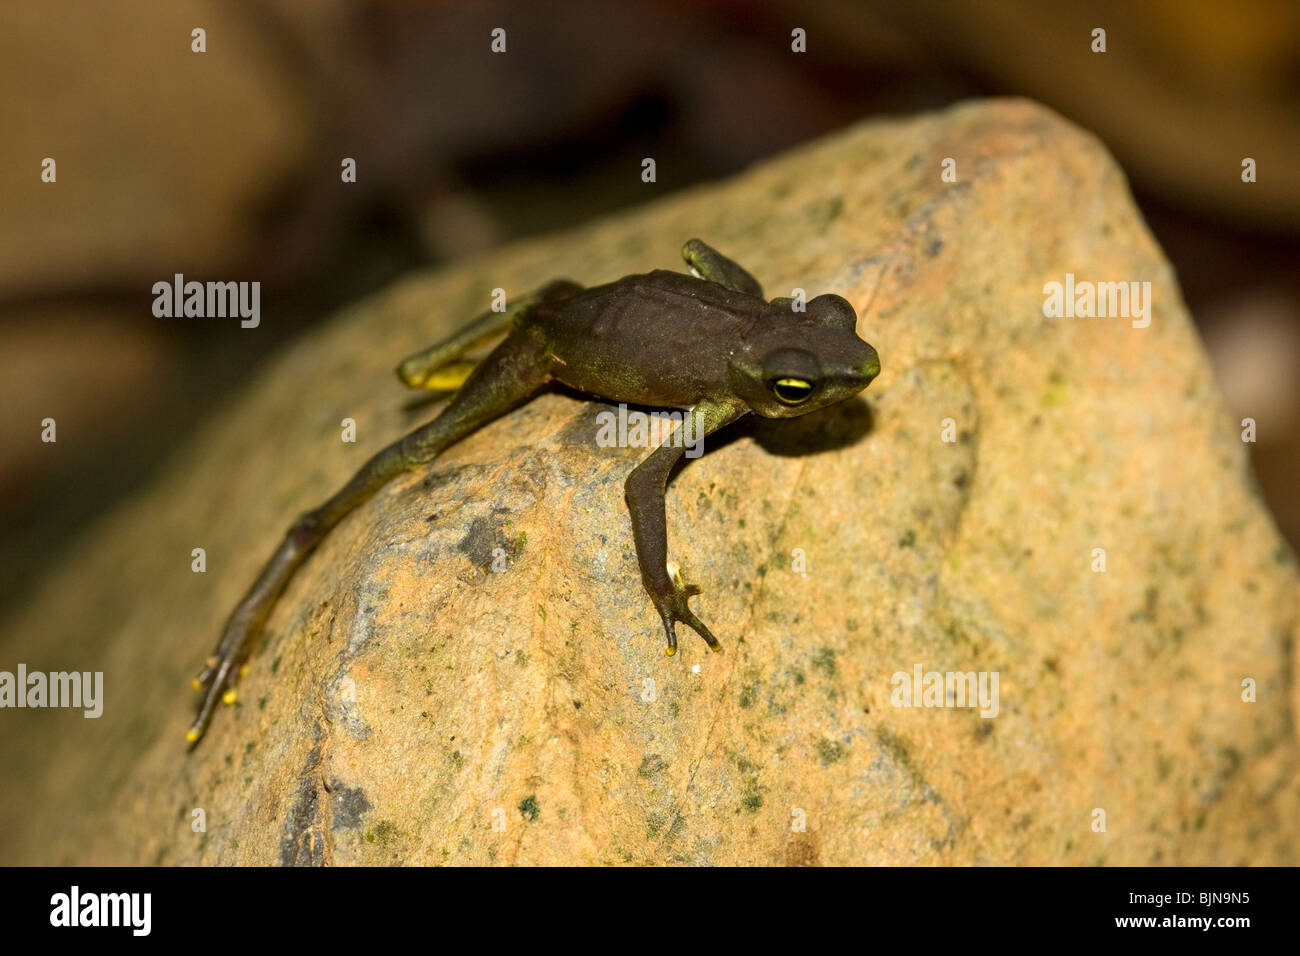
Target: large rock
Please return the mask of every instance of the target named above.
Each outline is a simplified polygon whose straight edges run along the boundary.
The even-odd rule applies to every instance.
[[[1094,140],[1033,103],[999,100],[906,121],[867,123],[712,187],[700,188],[573,233],[529,242],[406,283],[352,309],[278,359],[138,496],[84,534],[5,631],[4,668],[104,670],[107,704],[100,720],[54,711],[5,711],[2,863],[1300,863],[1297,859],[1296,565],[1253,491],[1237,426],[1225,416],[1171,271],[1131,203],[1122,174]],[[394,382],[394,362],[482,308],[493,286],[519,293],[560,275],[592,283],[676,262],[681,241],[698,234],[752,268],[771,294],[841,292],[856,305],[885,370],[863,400],[793,422],[752,424],[680,473],[669,493],[670,546],[727,652],[714,656],[690,634],[676,659],[663,656],[661,626],[640,585],[621,482],[642,451],[596,447],[594,405],[546,395],[385,490],[336,529],[285,593],[239,694],[194,753],[182,741],[194,701],[187,685],[230,610],[293,516],[333,492],[369,454],[430,415]],[[1069,273],[1082,280],[1151,281],[1154,307],[1147,329],[1120,318],[1044,318],[1043,285]],[[891,707],[891,674],[923,670],[997,672],[1000,710]],[[342,418],[359,422],[358,444],[340,442]],[[193,547],[207,548],[208,573],[190,571]],[[957,183],[940,181],[943,158],[956,159]],[[509,559],[504,574],[489,569],[497,548]],[[806,554],[806,575],[791,570],[796,548]],[[194,809],[205,810],[206,832],[192,831]]]

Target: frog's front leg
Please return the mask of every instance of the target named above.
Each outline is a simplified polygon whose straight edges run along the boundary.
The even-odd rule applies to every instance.
[[[632,521],[634,538],[644,586],[664,622],[667,639],[667,654],[674,655],[677,648],[675,622],[684,622],[697,632],[715,652],[723,648],[709,630],[689,608],[688,598],[699,593],[699,588],[685,583],[668,569],[665,494],[669,473],[686,452],[685,444],[699,441],[745,414],[748,410],[741,404],[705,400],[696,405],[676,432],[650,454],[631,472],[625,483],[625,496]],[[680,433],[685,441],[675,441]]]

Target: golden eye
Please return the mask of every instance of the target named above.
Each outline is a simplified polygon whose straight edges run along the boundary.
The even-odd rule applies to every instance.
[[[771,386],[773,392],[776,398],[785,405],[797,405],[805,401],[812,395],[813,385],[805,380],[794,378],[783,378],[774,381]]]

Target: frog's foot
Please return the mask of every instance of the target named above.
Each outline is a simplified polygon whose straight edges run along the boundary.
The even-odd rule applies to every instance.
[[[200,673],[193,681],[194,690],[202,692],[203,696],[198,712],[185,737],[191,745],[196,744],[206,731],[219,704],[233,705],[237,697],[236,684],[238,679],[247,669],[246,665],[227,653],[209,659]]]
[[[248,668],[246,663],[251,651],[252,621],[256,620],[255,609],[250,610],[246,602],[236,612],[228,623],[219,646],[192,682],[194,690],[202,693],[202,699],[194,720],[186,735],[186,740],[194,746],[203,736],[220,704],[233,705],[236,700],[236,682]]]
[[[694,630],[708,645],[713,652],[723,651],[722,645],[689,607],[688,599],[702,592],[698,586],[686,584],[681,577],[679,567],[673,562],[668,562],[668,568],[672,589],[663,595],[652,595],[665,627],[667,639],[666,655],[673,656],[677,650],[675,622],[684,623]]]

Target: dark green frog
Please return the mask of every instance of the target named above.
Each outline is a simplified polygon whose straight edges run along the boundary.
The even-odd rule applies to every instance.
[[[773,419],[798,416],[857,395],[880,373],[877,352],[856,334],[856,312],[842,296],[827,294],[811,299],[801,311],[793,299],[763,300],[761,286],[747,271],[697,239],[682,248],[693,275],[657,270],[588,289],[567,281],[555,281],[504,311],[487,313],[447,341],[408,358],[398,369],[399,378],[412,387],[457,390],[439,417],[377,453],[332,499],[299,517],[230,618],[214,654],[194,684],[205,695],[187,739],[198,742],[220,701],[234,701],[234,684],[275,601],[302,560],[343,517],[396,476],[431,461],[455,442],[525,401],[553,381],[611,402],[684,409],[682,427],[694,442],[751,412]],[[699,588],[684,583],[667,560],[665,489],[669,474],[690,442],[663,442],[627,476],[625,491],[644,586],[664,622],[669,655],[677,650],[675,622],[687,623],[717,652],[722,646],[687,605]],[[480,341],[505,331],[507,336],[478,364],[461,360]]]

